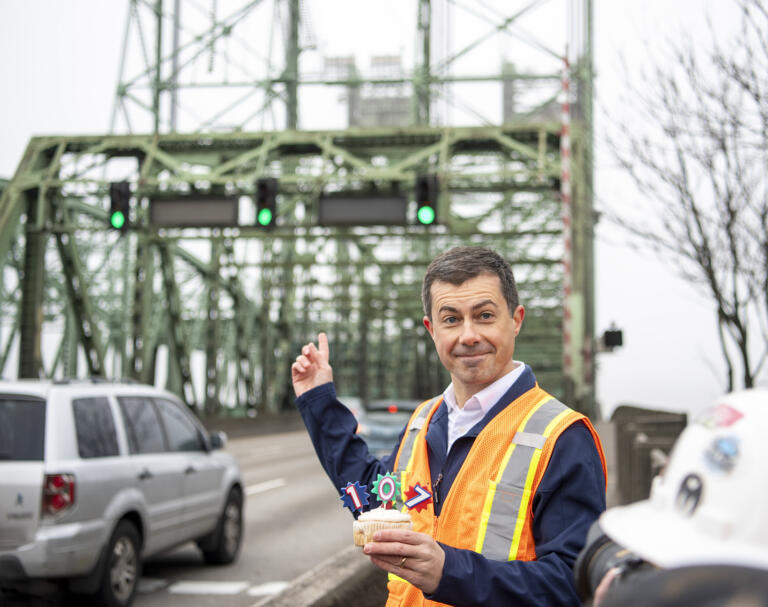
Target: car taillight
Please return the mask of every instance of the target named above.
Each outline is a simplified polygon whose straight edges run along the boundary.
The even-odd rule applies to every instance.
[[[398,407],[395,405],[393,404],[388,406],[388,412],[393,414],[398,412]]]
[[[50,474],[45,476],[43,488],[42,507],[42,511],[44,515],[54,515],[63,512],[74,505],[75,497],[75,479],[74,475],[68,474]]]

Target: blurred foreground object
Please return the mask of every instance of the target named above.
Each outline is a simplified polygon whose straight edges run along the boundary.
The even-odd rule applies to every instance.
[[[639,574],[626,583],[618,585],[608,593],[600,607],[690,607],[768,607],[768,572],[762,569],[728,566],[696,566]]]
[[[768,479],[762,469],[768,450],[765,438],[768,428],[768,389],[753,389],[728,394],[717,400],[714,406],[701,413],[681,434],[673,449],[665,470],[654,479],[649,499],[607,510],[590,531],[587,543],[575,567],[577,585],[584,599],[590,598],[607,572],[617,565],[623,573],[618,579],[635,578],[627,573],[648,565],[664,569],[698,566],[760,569],[768,577]],[[617,588],[623,586],[623,582],[613,585],[609,595]],[[703,603],[693,600],[684,604],[698,605]]]

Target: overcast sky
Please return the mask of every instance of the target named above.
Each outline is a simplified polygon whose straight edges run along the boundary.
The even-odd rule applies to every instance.
[[[618,404],[629,403],[682,411],[697,411],[721,393],[724,386],[713,310],[708,301],[674,276],[674,268],[651,256],[634,253],[615,230],[601,223],[597,230],[596,257],[597,325],[598,334],[614,322],[624,330],[625,346],[613,353],[599,354],[598,397],[606,417]],[[124,0],[29,0],[14,2],[0,2],[0,62],[2,141],[0,148],[0,177],[11,177],[30,137],[37,134],[91,133],[107,131],[118,73],[120,49],[127,4]],[[598,205],[631,203],[630,186],[613,165],[600,140],[608,125],[601,108],[615,110],[620,101],[623,56],[631,70],[647,64],[650,50],[683,31],[702,43],[706,40],[705,13],[713,14],[722,33],[736,26],[735,11],[731,0],[595,0],[594,12],[597,121],[596,193]],[[355,5],[359,11],[366,4],[361,0]]]

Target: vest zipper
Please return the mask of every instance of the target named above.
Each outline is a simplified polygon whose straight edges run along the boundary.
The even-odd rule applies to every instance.
[[[441,470],[438,476],[432,487],[434,507],[436,514],[438,510],[439,501],[439,497],[438,493],[440,484],[443,478],[443,474]]]
[[[438,511],[439,500],[438,493],[440,484],[443,478],[443,474],[441,470],[438,476],[432,487],[433,499],[433,508],[434,512],[433,521],[432,538],[435,539],[437,538],[439,520]]]

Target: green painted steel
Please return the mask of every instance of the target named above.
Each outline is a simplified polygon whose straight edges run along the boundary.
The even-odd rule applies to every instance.
[[[169,375],[180,373],[191,381],[176,363],[188,351],[194,375],[194,356],[218,344],[216,370],[218,400],[228,405],[245,404],[248,397],[234,394],[239,372],[254,378],[260,397],[255,409],[276,410],[290,401],[287,370],[300,345],[321,329],[329,332],[340,391],[367,391],[369,397],[413,397],[437,391],[446,380],[421,322],[419,286],[425,266],[435,254],[454,244],[484,244],[501,249],[513,262],[528,313],[519,353],[555,392],[562,392],[562,230],[557,180],[559,173],[559,124],[544,124],[500,127],[382,129],[359,131],[53,137],[32,139],[26,155],[36,169],[18,173],[3,194],[1,207],[36,206],[39,191],[49,191],[48,206],[61,220],[25,224],[37,244],[51,235],[64,236],[88,262],[74,280],[95,303],[90,318],[77,317],[92,328],[95,340],[108,345],[106,359],[130,357],[130,374],[147,382],[158,346],[166,346],[176,362],[165,366]],[[279,179],[278,211],[274,229],[266,233],[249,222],[232,229],[158,229],[149,224],[147,210],[154,194],[223,191],[241,196],[244,207],[255,214],[254,187],[258,178],[267,175]],[[320,192],[352,188],[387,189],[395,184],[411,199],[412,224],[403,227],[329,228],[316,225],[316,205]],[[134,158],[132,173],[122,176],[135,185],[136,220],[122,237],[108,227],[107,216],[111,163],[124,166],[126,158]],[[428,169],[440,177],[440,225],[422,226],[415,220],[414,179]],[[43,301],[47,325],[55,326],[67,308],[54,298]],[[215,316],[216,338],[206,337],[207,316]],[[117,351],[128,326],[131,347]],[[220,248],[200,245],[225,241],[229,254],[223,255]],[[229,282],[229,290],[212,288],[217,282]],[[1,230],[19,230],[12,222]],[[215,296],[217,309],[205,303]],[[123,248],[121,237],[135,244]],[[153,278],[159,264],[163,278]],[[247,310],[248,323],[238,320]],[[34,364],[33,353],[23,363]],[[43,246],[36,244],[36,260]],[[491,164],[493,172],[479,170]]]
[[[300,346],[321,330],[328,332],[338,392],[373,398],[421,398],[441,391],[448,379],[421,321],[420,284],[426,264],[438,253],[456,244],[483,244],[500,250],[512,262],[527,315],[517,354],[535,368],[543,386],[563,400],[588,414],[594,414],[594,378],[588,361],[568,378],[563,373],[563,227],[560,196],[560,126],[556,116],[560,74],[551,66],[536,73],[505,66],[497,73],[456,74],[450,71],[489,37],[481,37],[442,57],[433,39],[440,26],[432,17],[436,0],[416,0],[418,46],[412,74],[363,77],[352,62],[340,77],[301,73],[301,57],[308,49],[300,23],[304,7],[300,0],[286,0],[288,19],[280,68],[266,55],[268,73],[240,83],[237,78],[196,83],[185,77],[182,52],[207,53],[213,66],[217,47],[267,2],[251,1],[227,15],[212,14],[210,27],[194,41],[179,42],[181,3],[130,1],[125,47],[132,27],[155,34],[156,52],[143,54],[148,63],[132,76],[124,55],[113,118],[146,125],[144,134],[40,137],[31,140],[13,179],[0,185],[0,259],[5,260],[0,285],[0,302],[8,330],[0,334],[0,373],[30,376],[78,373],[78,358],[87,361],[81,372],[131,377],[168,386],[192,405],[213,413],[223,406],[254,415],[292,406],[289,367]],[[585,52],[571,72],[583,102],[571,122],[574,270],[573,293],[581,305],[570,311],[585,361],[592,358],[591,66],[589,34]],[[355,127],[331,130],[300,130],[301,90],[332,86],[348,91],[350,121],[367,102],[365,87],[404,87],[411,100],[411,126]],[[434,126],[436,105],[446,99],[442,87],[489,82],[554,89],[532,107],[496,125]],[[235,103],[204,121],[195,133],[177,133],[176,101],[182,92],[239,87],[260,93],[252,117],[284,105],[285,131],[252,131],[240,126],[213,129]],[[325,227],[318,225],[317,202],[322,193],[404,195],[409,200],[407,226]],[[225,228],[162,228],[151,225],[149,210],[154,196],[236,196],[240,202],[239,225]],[[128,180],[133,195],[130,227],[120,232],[109,227],[109,185]],[[413,189],[419,174],[438,176],[437,223],[420,223]],[[267,177],[278,179],[277,209],[265,231],[255,200],[257,180]],[[535,2],[494,23],[492,33],[509,36]],[[161,54],[163,24],[174,23],[174,54]],[[150,121],[129,120],[131,103],[152,117]],[[18,369],[9,368],[14,343],[18,343]],[[169,121],[164,118],[165,99],[173,100]],[[149,11],[149,19],[141,25],[140,11]],[[249,92],[240,101],[254,104]]]

